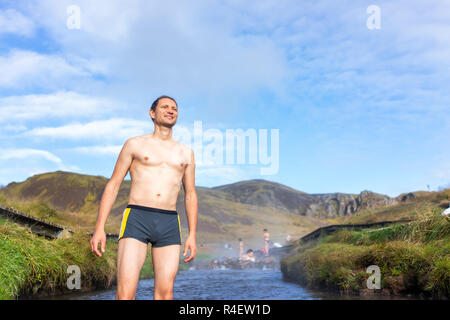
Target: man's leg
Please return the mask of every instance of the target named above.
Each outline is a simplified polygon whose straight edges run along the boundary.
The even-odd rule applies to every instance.
[[[118,248],[117,267],[117,288],[116,299],[125,300],[135,299],[135,295],[141,269],[145,261],[147,250],[147,244],[144,243],[133,238],[123,238],[119,240]]]
[[[155,284],[154,293],[154,300],[169,300],[173,299],[173,287],[175,278],[178,270],[180,251],[180,245],[176,244],[177,245],[171,245],[160,247],[152,247],[152,257],[153,263]]]

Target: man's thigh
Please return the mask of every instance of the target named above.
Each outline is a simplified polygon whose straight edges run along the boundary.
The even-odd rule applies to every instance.
[[[175,278],[178,270],[180,253],[180,245],[177,244],[160,247],[152,247],[152,256],[154,272],[155,282],[155,290],[160,289],[172,289]]]
[[[139,278],[140,272],[145,260],[147,252],[147,244],[144,243],[133,238],[123,238],[119,240],[118,249],[117,267],[118,285],[118,290],[123,290],[127,295],[131,292],[135,292]]]

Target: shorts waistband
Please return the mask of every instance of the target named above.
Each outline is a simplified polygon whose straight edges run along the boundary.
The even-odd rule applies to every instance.
[[[157,208],[150,207],[133,204],[129,204],[128,203],[127,208],[133,208],[150,212],[156,212],[160,213],[177,215],[178,214],[177,211],[173,210],[169,210]]]

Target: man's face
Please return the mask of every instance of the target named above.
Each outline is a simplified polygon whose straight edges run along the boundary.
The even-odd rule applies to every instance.
[[[159,101],[155,111],[150,110],[150,115],[154,120],[155,124],[164,125],[162,126],[170,127],[174,126],[176,122],[178,113],[176,112],[178,111],[176,103],[172,100],[168,98],[163,98],[159,100]]]

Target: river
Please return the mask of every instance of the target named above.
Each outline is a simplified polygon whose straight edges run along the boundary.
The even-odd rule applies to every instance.
[[[174,283],[174,299],[201,300],[266,300],[270,299],[279,300],[307,300],[330,299],[360,299],[363,297],[350,295],[343,296],[336,293],[328,292],[322,292],[306,289],[297,284],[283,281],[282,274],[278,269],[260,269],[226,270],[221,269],[197,270],[180,270]],[[116,288],[94,292],[69,294],[62,296],[57,296],[49,299],[104,300],[110,300],[115,298]],[[153,299],[153,291],[154,279],[145,279],[139,281],[136,296],[136,300],[149,300]],[[402,299],[399,297],[380,297],[384,299]]]

